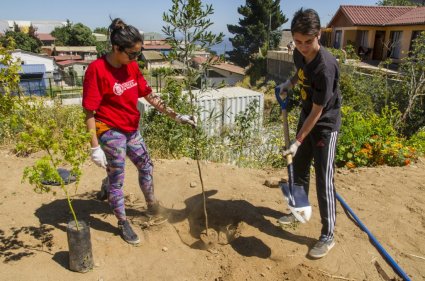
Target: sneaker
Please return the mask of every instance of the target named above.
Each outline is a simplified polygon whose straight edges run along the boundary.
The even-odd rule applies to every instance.
[[[120,236],[128,243],[134,245],[136,245],[140,243],[140,240],[138,236],[133,230],[131,226],[127,220],[125,221],[119,221],[118,223],[118,227],[120,232]]]
[[[287,214],[282,217],[278,219],[278,224],[282,226],[284,226],[298,222],[298,221],[295,216],[291,213],[289,214]]]
[[[321,258],[323,257],[334,247],[335,243],[333,239],[331,240],[319,240],[309,252],[308,255],[313,258]]]
[[[96,196],[98,200],[103,201],[107,200],[108,196],[107,188],[108,186],[109,180],[108,182],[108,177],[105,177],[102,181],[101,189],[97,194]]]

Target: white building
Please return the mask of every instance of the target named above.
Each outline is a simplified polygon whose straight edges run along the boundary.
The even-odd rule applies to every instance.
[[[224,129],[232,126],[235,122],[235,117],[239,114],[245,112],[249,107],[252,102],[256,101],[257,105],[257,112],[259,116],[258,125],[262,124],[264,103],[264,97],[263,93],[240,87],[225,87],[218,89],[212,89],[208,91],[202,92],[198,90],[192,92],[197,98],[200,111],[200,121],[204,129],[208,135],[215,135],[220,133]],[[153,108],[144,98],[140,98],[138,104],[139,111],[143,114],[147,111]]]
[[[23,65],[37,65],[41,64],[45,65],[46,73],[46,78],[51,78],[56,67],[55,63],[53,58],[47,56],[21,50],[18,49],[11,52],[12,56],[15,60],[19,59]]]

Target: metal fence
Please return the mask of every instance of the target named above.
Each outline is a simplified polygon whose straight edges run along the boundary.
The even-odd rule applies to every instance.
[[[83,76],[77,76],[75,77],[66,77],[59,80],[52,78],[29,78],[21,77],[19,85],[19,94],[29,96],[38,96],[56,98],[54,97],[67,98],[73,98],[82,96],[82,92]]]

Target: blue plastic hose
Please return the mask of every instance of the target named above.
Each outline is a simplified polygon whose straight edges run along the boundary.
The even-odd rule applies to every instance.
[[[390,265],[400,277],[404,280],[408,281],[412,280],[410,278],[401,268],[387,252],[378,241],[372,234],[355,214],[345,201],[342,198],[337,192],[336,196],[338,200],[341,204],[345,210],[347,210],[354,219],[358,224],[363,231],[366,232],[373,244],[384,257]]]

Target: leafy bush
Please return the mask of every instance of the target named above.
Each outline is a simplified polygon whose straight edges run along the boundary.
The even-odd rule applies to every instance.
[[[343,107],[343,123],[339,140],[336,161],[337,166],[345,166],[349,168],[364,166],[375,166],[380,165],[401,166],[410,164],[411,160],[416,160],[418,156],[415,149],[408,145],[404,138],[399,137],[394,125],[400,116],[400,112],[395,108],[384,108],[380,116],[372,112],[366,113],[358,112],[349,107]]]
[[[153,109],[144,114],[142,117],[141,131],[151,152],[154,157],[166,158],[193,157],[192,138],[192,128],[188,126],[183,126],[175,122],[175,121]],[[174,109],[181,114],[191,114],[191,106],[187,94],[182,92],[182,85],[175,80],[169,79],[161,97],[167,105]]]

